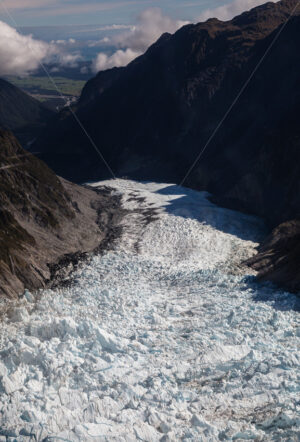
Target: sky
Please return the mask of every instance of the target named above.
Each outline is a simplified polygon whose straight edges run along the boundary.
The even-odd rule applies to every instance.
[[[264,3],[264,0],[114,0],[107,1],[101,0],[0,0],[0,75],[27,75],[33,72],[43,63],[63,67],[75,67],[85,60],[90,62],[92,72],[126,65],[141,54],[165,32],[173,33],[185,25],[216,17],[222,20],[228,20],[244,11]]]
[[[146,9],[159,7],[165,15],[167,15],[176,20],[183,20],[194,21],[204,10],[211,10],[229,4],[233,0],[0,0],[0,4],[6,5],[12,15],[18,26],[27,26],[85,24],[130,24],[134,23],[136,16]],[[243,4],[257,3],[255,0],[238,0],[239,4]],[[7,21],[7,17],[0,6],[0,20]]]

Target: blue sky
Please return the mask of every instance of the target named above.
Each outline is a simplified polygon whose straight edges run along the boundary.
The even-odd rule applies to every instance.
[[[244,11],[263,3],[263,0],[109,0],[0,0],[0,70],[1,75],[15,74],[23,75],[36,69],[40,62],[53,63],[63,66],[77,67],[80,60],[89,60],[95,72],[117,66],[124,66],[140,55],[165,32],[173,33],[183,26],[191,22],[195,23],[213,17],[223,20],[228,20]]]
[[[189,20],[194,21],[205,9],[212,9],[230,3],[232,0],[3,0],[12,15],[19,26],[56,25],[79,24],[128,24],[134,23],[136,17],[139,13],[147,8],[154,7],[160,7],[164,13],[175,19]],[[0,20],[8,22],[8,18],[0,7]],[[241,2],[248,0],[239,0]]]

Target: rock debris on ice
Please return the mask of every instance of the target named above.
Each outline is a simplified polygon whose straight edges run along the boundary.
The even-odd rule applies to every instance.
[[[117,180],[107,183],[123,195],[124,206],[130,210],[124,221],[124,234],[115,249],[79,267],[74,277],[75,283],[71,288],[33,294],[26,292],[19,305],[9,312],[0,327],[0,440],[36,441],[213,441],[217,440],[298,441],[300,424],[299,381],[299,314],[294,308],[296,297],[268,286],[256,284],[253,277],[240,263],[252,255],[264,228],[258,219],[215,206],[207,200],[206,194],[168,185]],[[144,214],[136,209],[156,208],[157,220],[149,224],[144,222]]]

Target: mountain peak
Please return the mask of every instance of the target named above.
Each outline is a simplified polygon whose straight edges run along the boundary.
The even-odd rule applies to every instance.
[[[212,140],[184,184],[198,189],[210,191],[244,209],[263,216],[273,225],[292,216],[299,200],[287,169],[295,170],[299,161],[294,144],[297,144],[298,124],[293,115],[297,115],[300,104],[299,78],[300,62],[299,54],[300,38],[300,6],[269,52],[270,45],[297,4],[297,0],[285,0],[275,3],[267,3],[226,22],[215,19],[202,23],[187,25],[173,35],[165,34],[148,51],[126,67],[112,71],[101,72],[86,85],[77,114],[111,166],[119,175],[133,178],[180,182],[222,120],[250,77],[251,81]],[[107,173],[71,116],[63,115],[38,141],[36,148],[43,151],[44,158],[62,175],[79,181],[106,177]],[[266,180],[265,157],[274,165]],[[289,161],[284,155],[284,149],[292,149]],[[281,196],[274,202],[274,185]],[[278,166],[286,164],[287,177]],[[290,181],[291,189],[283,185],[284,180]],[[292,141],[285,145],[288,135],[292,133]],[[62,151],[68,159],[62,165]],[[252,76],[256,65],[260,69]]]

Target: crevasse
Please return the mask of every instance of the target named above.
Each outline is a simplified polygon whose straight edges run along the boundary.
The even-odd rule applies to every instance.
[[[0,329],[1,342],[0,353],[0,440],[26,440],[109,441],[153,441],[276,440],[297,441],[300,435],[299,398],[299,348],[300,324],[296,298],[269,285],[256,283],[253,275],[241,263],[253,254],[263,231],[263,224],[256,218],[218,207],[209,202],[206,194],[170,185],[117,180],[93,185],[109,185],[122,194],[124,206],[130,210],[124,220],[124,234],[113,250],[93,258],[78,269],[71,288],[25,295],[19,306],[3,319]],[[141,209],[155,209],[156,220],[147,224]]]

